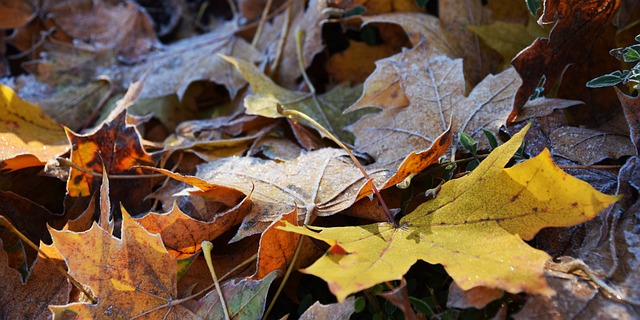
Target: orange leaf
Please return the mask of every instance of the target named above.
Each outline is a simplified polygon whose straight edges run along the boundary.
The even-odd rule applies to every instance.
[[[78,303],[50,307],[56,317],[71,313],[80,318],[100,318],[107,314],[119,318],[133,318],[147,312],[146,317],[155,318],[170,317],[185,318],[193,314],[180,305],[171,307],[165,306],[177,297],[177,263],[167,251],[158,235],[151,235],[135,222],[126,211],[122,210],[123,215],[122,226],[122,239],[115,238],[95,223],[87,232],[79,233],[50,229],[55,247],[65,259],[69,268],[69,274],[81,283],[91,288],[98,300],[98,304]]]

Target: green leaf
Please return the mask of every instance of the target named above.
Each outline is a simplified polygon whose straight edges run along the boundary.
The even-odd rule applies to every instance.
[[[525,0],[527,7],[532,15],[535,17],[537,16],[537,12],[541,6],[541,5],[539,0]]]
[[[416,0],[416,2],[420,8],[425,8],[429,0]]]
[[[640,45],[635,45],[627,48],[623,51],[624,55],[623,58],[624,62],[634,62],[640,60],[640,53],[638,52],[640,49]]]
[[[483,132],[487,138],[490,146],[490,150],[492,150],[498,147],[498,144],[497,139],[493,132],[490,131],[485,129],[482,129]]]
[[[587,82],[586,86],[592,88],[597,88],[617,85],[623,81],[624,77],[621,71],[616,71],[593,79]]]
[[[477,147],[478,143],[469,135],[463,132],[459,132],[458,136],[460,141],[464,148],[471,152],[475,156],[477,152]]]
[[[355,16],[360,16],[366,12],[366,8],[364,6],[360,5],[357,5],[353,7],[346,10],[345,9],[344,16],[345,18]]]

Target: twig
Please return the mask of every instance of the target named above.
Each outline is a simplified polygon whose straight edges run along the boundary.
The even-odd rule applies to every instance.
[[[104,174],[95,172],[85,168],[83,168],[67,159],[61,158],[54,159],[58,162],[58,167],[70,167],[86,174],[101,178]],[[109,175],[109,179],[128,179],[149,178],[162,178],[167,176],[163,174],[151,174],[149,175]]]

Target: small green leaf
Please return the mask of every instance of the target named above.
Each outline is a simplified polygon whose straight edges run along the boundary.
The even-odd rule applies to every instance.
[[[537,12],[541,6],[541,5],[539,0],[525,0],[527,7],[532,15],[535,17],[537,16]]]
[[[429,0],[416,0],[416,2],[420,8],[425,8]]]
[[[459,139],[464,148],[471,152],[474,156],[476,154],[477,150],[477,142],[469,135],[463,132],[459,132]]]
[[[410,302],[416,310],[417,311],[422,314],[426,315],[430,317],[436,314],[434,312],[433,310],[429,305],[428,303],[423,300],[413,297],[410,296],[409,299]]]
[[[474,170],[480,163],[481,162],[477,159],[473,159],[473,160],[469,162],[466,168],[466,171],[470,172]]]
[[[636,36],[635,39],[636,42],[640,42],[640,34]]]
[[[592,88],[597,88],[617,85],[623,81],[624,77],[621,71],[616,71],[609,74],[604,75],[593,79],[587,82],[586,86]]]
[[[490,151],[498,147],[498,144],[497,139],[493,132],[490,131],[485,129],[482,129],[484,134],[486,136],[490,146]]]
[[[627,48],[622,52],[624,52],[624,56],[623,58],[624,62],[634,62],[640,60],[640,52],[639,54],[640,49],[640,45],[635,45]]]
[[[354,309],[355,313],[359,313],[363,311],[366,306],[366,300],[363,296],[359,296],[355,299],[354,304]]]
[[[360,16],[366,12],[366,7],[365,7],[361,5],[357,5],[353,7],[346,10],[345,9],[344,16],[345,18],[355,16]]]

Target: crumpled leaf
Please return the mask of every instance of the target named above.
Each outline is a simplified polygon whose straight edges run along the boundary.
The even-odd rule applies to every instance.
[[[316,319],[335,320],[348,319],[355,311],[355,305],[354,307],[355,298],[350,297],[341,303],[335,303],[324,305],[317,301],[312,305],[300,316],[299,320],[312,320]]]
[[[298,227],[289,225],[284,229],[312,237],[342,248],[342,253],[328,253],[303,271],[320,277],[329,283],[329,288],[341,302],[350,294],[384,281],[400,279],[418,258],[434,265],[440,263],[459,286],[465,291],[478,286],[497,288],[514,293],[523,292],[547,295],[554,294],[544,279],[543,269],[545,262],[551,258],[546,253],[529,247],[523,240],[529,240],[542,228],[552,226],[569,226],[589,220],[610,204],[616,201],[617,197],[599,193],[586,183],[567,175],[554,165],[547,150],[536,157],[508,169],[503,168],[522,143],[526,130],[522,130],[502,146],[496,149],[473,171],[465,177],[445,183],[436,198],[421,205],[401,220],[398,227],[385,223],[340,228]],[[491,187],[501,185],[499,189]]]
[[[3,12],[3,18],[0,22],[0,29],[7,29],[19,27],[27,23],[36,16],[37,10],[37,2],[33,0],[29,1],[0,1],[0,12]]]
[[[267,295],[270,286],[278,272],[272,272],[260,280],[249,280],[245,279],[239,280],[234,279],[229,281],[222,285],[222,293],[228,308],[230,318],[240,320],[251,320],[261,318],[264,312]],[[220,320],[224,319],[224,315],[218,292],[213,290],[199,300],[196,310],[197,316],[207,319],[216,320]]]
[[[301,111],[315,120],[342,140],[350,141],[348,132],[342,130],[345,125],[357,119],[362,114],[352,115],[342,115],[343,110],[355,101],[360,91],[358,87],[351,90],[347,85],[339,86],[324,94],[316,96],[307,93],[288,90],[277,85],[254,65],[245,61],[227,56],[221,57],[233,65],[243,76],[249,82],[254,93],[246,97],[244,101],[247,113],[273,118],[284,117],[277,111],[277,104],[281,104],[283,108]]]
[[[504,123],[509,112],[514,94],[521,81],[513,68],[494,76],[489,76],[476,86],[467,98],[463,96],[465,90],[461,59],[453,60],[441,55],[431,54],[426,43],[422,42],[415,48],[377,62],[377,69],[365,83],[364,93],[360,100],[350,107],[347,112],[371,105],[384,109],[380,113],[364,117],[350,128],[356,136],[355,146],[357,151],[369,153],[377,160],[373,168],[397,168],[407,154],[419,150],[426,150],[442,133],[446,132],[452,119],[452,134],[463,132],[470,134],[479,144],[478,149],[489,147],[481,128],[496,132],[498,127]],[[385,80],[398,91],[403,93],[411,103],[406,107],[398,107],[392,104],[383,104],[386,100],[376,101],[377,92],[369,90],[369,84],[386,91]]]
[[[27,167],[44,165],[48,160],[53,159],[67,152],[70,148],[62,127],[45,114],[40,108],[23,100],[9,87],[0,84],[0,159],[1,163],[0,167],[4,170],[17,170]]]
[[[101,173],[104,165],[108,175],[127,175],[143,173],[141,169],[132,169],[133,166],[142,165],[151,165],[155,164],[155,159],[143,149],[138,132],[134,127],[126,123],[126,110],[116,116],[112,121],[105,123],[91,134],[77,135],[67,129],[68,138],[73,146],[71,153],[71,161],[78,166],[86,170],[96,173]],[[151,192],[153,180],[148,178],[138,179],[118,179],[111,182],[111,191],[110,198],[113,203],[121,203],[127,208],[136,212],[145,212],[149,205],[141,202],[144,197]],[[100,187],[100,178],[72,168],[67,184],[68,196],[73,197],[88,197]]]
[[[366,182],[362,174],[341,149],[324,148],[319,150],[303,153],[298,158],[280,163],[251,157],[240,157],[222,159],[198,166],[197,176],[210,183],[235,188],[251,196],[254,205],[251,212],[242,223],[238,232],[233,240],[239,240],[247,236],[262,232],[274,221],[279,219],[283,214],[291,212],[294,207],[298,207],[298,217],[300,221],[308,214],[315,216],[329,216],[350,207],[358,198],[358,191]],[[371,177],[376,178],[375,174],[370,173]]]
[[[177,298],[177,263],[166,250],[159,235],[151,235],[135,222],[126,211],[122,209],[122,239],[117,239],[94,223],[88,231],[80,233],[50,230],[55,247],[64,258],[69,268],[69,274],[81,283],[89,287],[98,300],[98,304],[82,303],[75,303],[50,307],[56,319],[70,313],[79,318],[99,318],[105,315],[121,318],[133,318],[147,312],[143,318],[158,318],[185,319],[190,318],[194,315],[181,305],[171,306],[166,305]]]
[[[590,165],[606,159],[617,159],[621,157],[635,154],[635,149],[632,143],[627,136],[590,129],[566,126],[557,129],[551,132],[550,136],[552,147],[552,153],[576,162],[583,165]]]
[[[171,211],[163,214],[157,213],[150,213],[141,218],[134,219],[149,232],[155,234],[160,234],[167,251],[176,259],[185,259],[199,252],[203,240],[209,241],[216,238],[228,230],[233,226],[241,222],[245,215],[249,210],[251,203],[249,199],[245,197],[245,200],[233,208],[225,212],[220,212],[212,221],[201,221],[187,215],[182,212],[175,203]]]
[[[640,101],[637,97],[633,97],[629,96],[624,93],[618,88],[614,87],[617,95],[622,105],[625,117],[629,126],[630,131],[631,141],[635,147],[636,151],[636,155],[640,155]]]
[[[285,231],[278,229],[277,226],[285,226],[281,221],[286,221],[293,225],[298,225],[298,212],[296,207],[291,212],[283,215],[281,219],[273,222],[261,235],[257,260],[257,269],[255,275],[250,279],[261,279],[276,270],[280,270],[283,275],[287,268],[292,261],[301,236],[297,234],[293,235]]]
[[[537,23],[542,24],[556,23],[548,38],[540,38],[515,57],[512,64],[524,80],[515,97],[513,111],[509,118],[509,122],[514,119],[544,77],[543,86],[546,92],[550,92],[557,85],[566,69],[571,78],[566,76],[559,89],[557,97],[562,98],[584,101],[590,112],[580,112],[581,117],[596,115],[600,112],[613,109],[617,101],[612,92],[607,90],[593,90],[586,88],[585,83],[591,79],[619,68],[616,61],[607,55],[610,49],[616,47],[615,38],[615,28],[611,22],[619,6],[620,0],[601,0],[585,2],[580,0],[562,1],[545,0],[543,13]],[[578,66],[566,68],[570,65]]]
[[[123,1],[119,2],[107,1],[75,0],[69,0],[57,1],[43,1],[40,15],[52,20],[52,24],[61,32],[68,34],[71,38],[83,41],[92,46],[99,48],[116,49],[124,59],[133,60],[148,53],[158,42],[153,26],[153,22],[145,10],[133,1]]]
[[[40,244],[40,249],[45,252],[50,260],[40,254],[31,269],[25,284],[19,273],[7,265],[7,255],[2,248],[2,240],[0,239],[0,282],[0,314],[7,317],[31,319],[38,318],[44,319],[51,316],[47,305],[66,303],[69,297],[71,286],[64,275],[55,266],[64,267],[62,258],[53,247]]]

